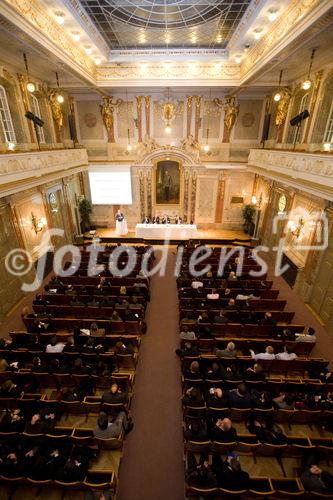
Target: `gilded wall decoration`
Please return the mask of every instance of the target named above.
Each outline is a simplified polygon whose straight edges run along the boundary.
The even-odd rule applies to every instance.
[[[184,172],[184,192],[183,211],[183,216],[185,221],[187,221],[188,212],[189,198],[189,179],[190,175],[189,170],[186,169]]]
[[[181,141],[181,145],[182,149],[194,157],[196,161],[200,161],[200,146],[199,142],[195,140],[192,134],[189,135],[189,136]]]
[[[187,136],[188,138],[191,132],[192,111],[193,97],[193,96],[187,96]]]
[[[108,133],[108,143],[114,142],[114,112],[117,107],[123,102],[121,98],[114,101],[112,96],[103,96],[102,100],[102,104],[100,106],[101,114],[103,121],[105,127]]]
[[[287,116],[291,95],[291,89],[288,87],[284,87],[284,88],[280,90],[281,98],[277,105],[275,120],[275,123],[277,127],[282,127],[284,124]]]
[[[306,144],[308,138],[309,130],[312,123],[314,110],[316,105],[319,90],[322,79],[323,74],[323,70],[319,70],[321,71],[316,72],[314,78],[314,86],[310,104],[309,109],[310,117],[307,121],[305,136],[304,136],[303,140]]]
[[[150,135],[150,111],[151,97],[149,96],[144,96],[145,102],[145,110],[146,128],[146,133],[149,137]]]
[[[141,219],[142,221],[145,215],[145,198],[144,179],[144,172],[145,171],[141,170],[139,172],[139,180],[140,200],[140,213]]]
[[[230,132],[235,123],[237,117],[239,112],[239,105],[235,105],[235,97],[230,96],[226,96],[224,106],[225,115],[224,116],[224,124],[226,129]]]
[[[142,96],[136,96],[137,116],[137,122],[138,138],[138,142],[141,143],[142,141]]]
[[[191,190],[191,206],[190,221],[188,222],[194,221],[195,217],[196,196],[197,178],[197,176],[196,171],[193,171],[192,175]]]
[[[147,205],[148,217],[151,218],[152,216],[152,179],[151,170],[148,170],[147,172],[147,176],[146,180],[147,184],[146,183],[147,189]]]
[[[198,141],[199,131],[201,127],[201,115],[200,117],[201,111],[201,100],[202,100],[201,96],[195,96],[195,131],[194,135],[195,141]]]
[[[49,92],[49,100],[51,108],[52,114],[53,119],[57,127],[58,131],[60,131],[63,125],[63,114],[61,105],[58,101],[57,99],[58,91],[54,89],[50,89]]]

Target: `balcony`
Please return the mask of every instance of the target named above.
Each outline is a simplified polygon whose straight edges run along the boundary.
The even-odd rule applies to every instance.
[[[40,178],[43,177],[43,182],[49,182],[59,178],[73,174],[87,169],[88,165],[88,157],[85,149],[65,149],[58,150],[35,152],[6,154],[0,155],[0,196],[5,196],[26,188],[40,184]]]
[[[286,184],[291,187],[300,189],[325,199],[333,201],[333,155],[328,153],[318,153],[318,154],[294,151],[276,150],[251,149],[248,160],[248,169],[255,173]]]

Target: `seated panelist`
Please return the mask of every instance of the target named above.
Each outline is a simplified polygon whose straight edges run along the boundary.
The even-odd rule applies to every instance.
[[[155,219],[155,223],[158,224],[162,223],[161,222],[160,218],[158,215]]]
[[[150,221],[149,217],[145,216],[142,221],[143,224],[149,224],[150,222]]]

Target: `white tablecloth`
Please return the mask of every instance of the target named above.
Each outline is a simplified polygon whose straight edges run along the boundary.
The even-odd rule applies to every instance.
[[[136,237],[140,238],[161,239],[189,239],[197,237],[197,226],[188,224],[136,224]]]

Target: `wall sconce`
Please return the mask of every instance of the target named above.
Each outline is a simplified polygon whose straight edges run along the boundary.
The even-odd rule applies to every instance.
[[[31,217],[32,227],[34,230],[36,234],[37,234],[43,230],[43,229],[47,224],[46,218],[43,217],[39,218],[36,217],[32,211],[31,213]]]
[[[288,223],[288,227],[293,236],[294,236],[297,238],[299,238],[302,232],[303,226],[304,228],[305,222],[304,220],[301,216],[298,221],[298,223],[294,223],[296,222],[290,220]]]

